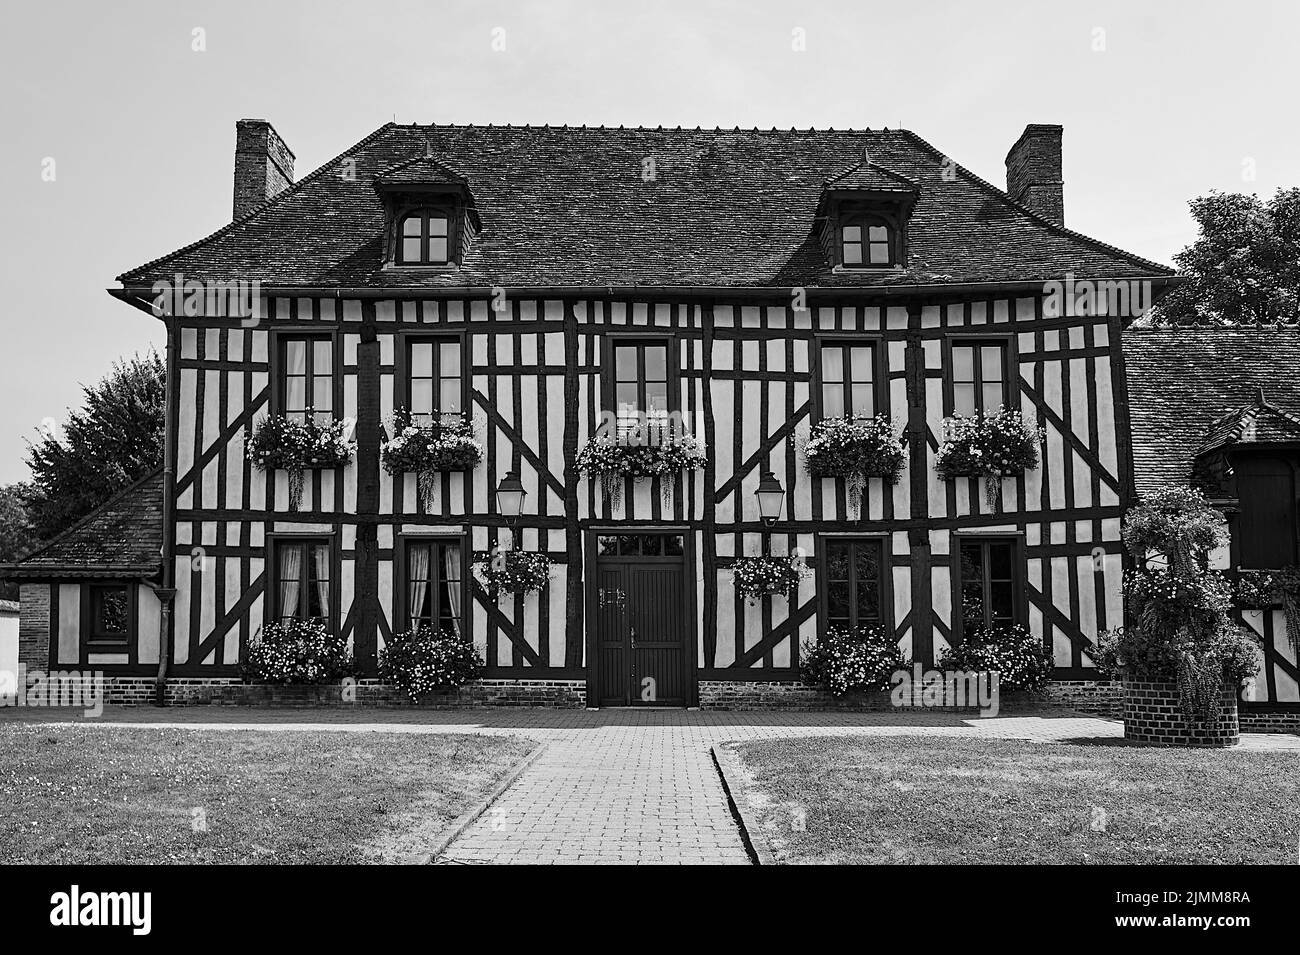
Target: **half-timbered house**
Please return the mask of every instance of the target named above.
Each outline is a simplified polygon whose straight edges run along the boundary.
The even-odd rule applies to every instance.
[[[50,551],[23,566],[23,654],[29,665],[100,667],[124,685],[163,674],[176,685],[236,680],[241,654],[268,621],[306,614],[348,635],[365,674],[391,633],[434,620],[471,638],[484,655],[484,699],[702,706],[746,697],[776,700],[797,685],[801,647],[831,623],[889,627],[905,654],[927,664],[968,628],[1019,621],[1052,648],[1060,680],[1088,680],[1095,634],[1122,621],[1120,519],[1134,492],[1121,334],[1131,315],[1112,293],[1157,294],[1172,271],[1064,227],[1060,126],[1029,126],[1007,155],[1007,190],[990,185],[912,132],[385,125],[296,183],[292,154],[267,122],[244,120],[238,125],[234,222],[189,246],[123,273],[112,295],[166,325],[169,384],[167,459],[161,473],[110,506],[153,522],[160,552],[123,563]],[[703,468],[633,482],[612,497],[576,463],[608,414],[673,412],[707,448]],[[946,416],[1000,406],[1022,410],[1044,428],[1040,466],[1001,481],[991,498],[974,479],[942,480],[934,466]],[[815,421],[844,414],[888,414],[906,443],[906,470],[894,486],[872,477],[857,500],[842,479],[809,477],[801,450]],[[345,466],[307,471],[296,510],[288,473],[254,469],[245,451],[250,430],[267,414],[324,414],[355,423],[356,453]],[[394,410],[466,416],[485,449],[472,471],[442,473],[423,493],[415,475],[383,471],[379,451]],[[517,536],[520,547],[549,554],[556,572],[541,594],[494,600],[473,570],[474,555]],[[735,593],[730,565],[767,547],[777,554],[801,550],[813,572],[792,596],[749,604]],[[769,471],[786,491],[781,516],[765,524],[754,492]],[[500,511],[496,488],[514,474],[527,492],[518,518]],[[1073,296],[1091,282],[1111,291],[1081,308]],[[253,313],[222,306],[230,292],[249,295]]]

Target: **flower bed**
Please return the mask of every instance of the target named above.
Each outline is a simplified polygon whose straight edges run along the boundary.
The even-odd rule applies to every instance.
[[[435,631],[427,626],[417,630],[394,634],[385,644],[378,657],[379,674],[384,683],[398,688],[411,700],[416,702],[439,690],[455,688],[474,680],[483,664],[481,657],[473,644],[447,631]]]
[[[814,644],[805,643],[801,648],[801,677],[805,685],[822,687],[838,698],[850,692],[889,689],[891,674],[900,669],[906,669],[908,664],[898,649],[897,641],[883,627],[857,628],[832,627]]]
[[[860,503],[862,488],[870,477],[880,477],[888,487],[897,484],[905,464],[905,455],[900,436],[888,415],[882,414],[874,417],[847,417],[823,419],[812,426],[809,438],[804,447],[805,467],[810,475],[816,477],[841,477],[845,479],[850,505],[856,510]]]
[[[756,604],[765,596],[788,596],[798,588],[800,581],[812,574],[801,556],[751,556],[738,558],[732,563],[733,585],[749,604]]]
[[[476,554],[475,569],[493,596],[500,592],[526,595],[532,592],[540,592],[547,584],[553,572],[552,563],[546,554],[526,551],[503,551],[498,549],[488,553]]]
[[[935,470],[944,479],[963,477],[984,477],[986,500],[991,508],[996,508],[999,497],[1001,478],[1022,474],[1038,466],[1040,445],[1045,438],[1045,430],[1028,422],[1020,412],[998,407],[995,411],[969,416],[956,415],[943,421],[943,440],[936,457]]]
[[[293,619],[285,623],[270,623],[265,626],[256,640],[249,645],[245,659],[240,665],[240,673],[246,681],[269,684],[318,684],[336,682],[356,673],[346,639],[328,631],[322,621]]]
[[[598,433],[579,452],[576,463],[579,470],[600,480],[603,496],[612,509],[618,507],[624,478],[666,477],[674,472],[704,468],[707,448],[703,442],[686,433],[670,432],[651,440],[641,441],[636,434],[613,436]],[[671,484],[666,479],[661,486],[666,501],[672,493]]]
[[[316,422],[309,408],[305,420],[276,415],[264,417],[253,430],[246,443],[246,455],[254,466],[263,471],[284,470],[289,473],[290,511],[297,511],[301,501],[303,472],[308,469],[336,468],[348,464],[355,449],[351,436],[353,422],[335,419],[322,424]]]
[[[999,689],[1039,692],[1046,688],[1051,679],[1053,671],[1053,658],[1040,638],[1034,637],[1022,624],[1014,626],[984,629],[963,639],[957,646],[946,649],[938,660],[938,669],[999,673]]]

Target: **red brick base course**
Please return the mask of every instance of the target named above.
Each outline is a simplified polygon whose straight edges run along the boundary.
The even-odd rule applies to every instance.
[[[1237,691],[1228,686],[1221,691],[1220,704],[1214,719],[1203,723],[1187,722],[1180,704],[1177,683],[1147,683],[1125,681],[1124,686],[1124,705],[1123,714],[1126,740],[1164,746],[1205,747],[1227,747],[1235,745],[1241,740],[1237,708]]]
[[[329,705],[337,706],[400,707],[414,705],[396,688],[365,680],[349,685],[298,685],[284,686],[243,683],[233,680],[175,678],[168,680],[165,697],[168,705],[212,705],[301,707]],[[580,708],[586,705],[586,682],[567,680],[480,680],[460,688],[431,696],[417,705],[427,708],[450,708],[496,706]],[[105,680],[105,702],[126,705],[145,705],[155,703],[156,683],[152,678],[110,677]]]

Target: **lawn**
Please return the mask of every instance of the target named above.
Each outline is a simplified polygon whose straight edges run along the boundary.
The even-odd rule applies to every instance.
[[[760,819],[761,834],[782,862],[896,864],[1295,863],[1300,825],[1300,754],[1292,752],[1190,751],[1103,745],[1042,744],[1004,740],[838,737],[762,741],[735,746],[745,773],[740,788]]]
[[[482,797],[505,772],[536,745],[529,741],[506,737],[368,732],[218,731],[0,724],[0,863],[345,863],[402,861],[427,850],[442,828]]]

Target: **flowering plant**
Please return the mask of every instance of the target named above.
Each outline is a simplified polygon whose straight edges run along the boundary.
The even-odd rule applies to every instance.
[[[613,509],[619,505],[623,478],[662,477],[681,470],[703,468],[706,460],[706,444],[686,433],[670,430],[661,432],[656,429],[641,433],[611,435],[597,433],[579,452],[576,463],[580,471],[600,477],[603,495]],[[665,480],[662,487],[666,499],[671,493],[671,484]]]
[[[995,671],[999,674],[999,687],[1036,692],[1042,690],[1051,679],[1054,665],[1051,653],[1040,638],[1035,638],[1022,624],[1005,627],[984,628],[964,638],[959,644],[942,652],[938,661],[939,668],[944,670]]]
[[[1028,422],[1020,412],[1000,407],[996,410],[968,416],[958,414],[944,420],[943,440],[936,457],[935,470],[944,479],[963,477],[983,477],[987,502],[991,508],[996,507],[1002,477],[1020,475],[1039,464],[1039,446],[1045,438],[1045,430]]]
[[[800,555],[782,555],[778,556],[747,556],[738,558],[732,563],[733,582],[735,589],[751,604],[757,604],[764,595],[787,596],[799,587],[799,581],[813,574]]]
[[[282,623],[268,623],[248,648],[246,659],[240,665],[241,673],[247,681],[274,684],[313,684],[333,682],[355,674],[351,652],[344,638],[329,632],[323,621],[293,619]]]
[[[437,486],[436,477],[439,472],[472,470],[480,463],[484,455],[483,445],[476,438],[472,424],[461,416],[432,414],[433,423],[427,426],[418,425],[413,414],[401,407],[395,409],[388,423],[389,438],[381,443],[381,463],[388,474],[413,473],[417,474],[417,488],[421,501],[431,500]]]
[[[413,631],[394,634],[377,656],[379,674],[384,683],[399,688],[415,703],[436,690],[461,686],[475,679],[483,664],[481,656],[473,644],[447,631],[436,631],[426,626]]]
[[[317,422],[311,408],[302,419],[272,414],[260,420],[246,441],[246,456],[260,470],[286,470],[289,474],[290,510],[296,511],[301,501],[303,470],[310,468],[333,468],[346,465],[351,459],[355,446],[351,438],[353,422],[336,419]]]
[[[1238,607],[1256,610],[1262,610],[1281,605],[1284,613],[1287,633],[1293,652],[1300,655],[1300,568],[1293,565],[1276,572],[1257,570],[1239,571],[1233,595],[1234,601]]]
[[[475,569],[494,596],[499,592],[523,594],[541,590],[546,586],[553,572],[551,560],[544,553],[495,549],[491,552],[476,554]]]
[[[904,467],[905,455],[900,436],[888,415],[881,414],[874,417],[857,416],[823,419],[812,426],[809,439],[804,446],[805,465],[809,474],[815,477],[842,477],[846,479],[848,498],[855,512],[860,503],[862,488],[868,478],[880,476],[889,487],[897,483]]]
[[[801,646],[801,678],[806,685],[822,687],[837,697],[856,690],[888,689],[891,673],[909,666],[897,647],[897,641],[882,626],[853,628],[831,627],[814,645],[806,642]]]

